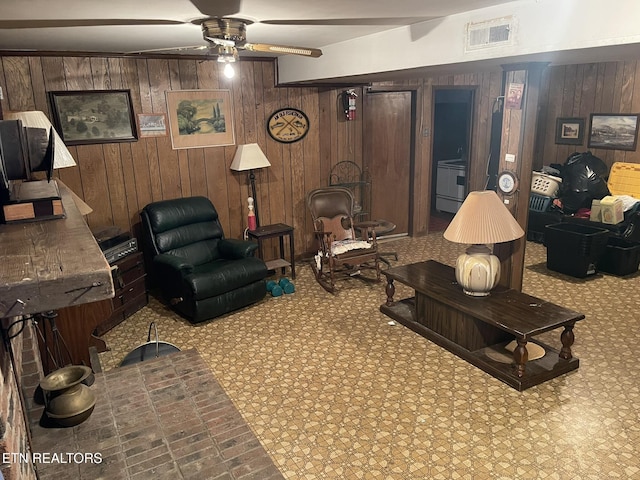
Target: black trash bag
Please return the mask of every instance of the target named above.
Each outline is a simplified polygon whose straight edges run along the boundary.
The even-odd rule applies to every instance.
[[[607,185],[609,170],[608,166],[599,158],[588,152],[576,152],[569,156],[564,165],[559,166],[562,182],[559,193],[559,197],[565,214],[575,213],[581,208],[590,208],[594,199],[601,199],[610,194]]]

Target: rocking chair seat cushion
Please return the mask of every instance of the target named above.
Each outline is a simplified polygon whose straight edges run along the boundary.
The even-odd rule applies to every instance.
[[[355,240],[348,239],[344,240],[339,240],[331,242],[331,254],[335,256],[336,255],[340,255],[349,251],[356,250],[364,249],[368,249],[372,248],[372,244],[368,242],[360,240]]]

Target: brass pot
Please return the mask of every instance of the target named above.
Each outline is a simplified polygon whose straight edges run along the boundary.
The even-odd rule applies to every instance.
[[[45,408],[47,416],[62,426],[75,426],[86,420],[92,413],[96,403],[95,395],[87,386],[82,383],[92,373],[89,367],[78,365],[72,365],[56,370],[41,380],[40,385],[45,393]]]

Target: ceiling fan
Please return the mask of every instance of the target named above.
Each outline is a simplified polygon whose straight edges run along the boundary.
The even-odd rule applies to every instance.
[[[253,21],[230,17],[210,17],[193,21],[194,25],[200,23],[204,40],[208,41],[206,45],[188,47],[164,48],[126,53],[138,53],[163,52],[191,50],[208,50],[208,54],[217,56],[217,61],[225,64],[223,71],[228,78],[232,78],[236,74],[231,64],[238,60],[238,50],[279,54],[290,54],[316,58],[322,55],[322,51],[316,48],[256,43],[247,43],[246,38],[246,27]]]
[[[225,62],[234,62],[238,56],[237,50],[244,50],[277,54],[290,54],[311,57],[319,57],[322,53],[321,49],[292,46],[252,43],[246,42],[246,29],[253,21],[233,17],[240,9],[240,0],[189,0],[204,17],[187,22],[165,19],[55,19],[33,20],[18,19],[14,20],[0,20],[0,29],[49,28],[58,28],[104,26],[112,26],[175,25],[181,25],[190,23],[201,26],[203,37],[209,44],[191,47],[163,48],[126,53],[168,52],[178,50],[185,50],[208,49],[211,54],[221,56]]]

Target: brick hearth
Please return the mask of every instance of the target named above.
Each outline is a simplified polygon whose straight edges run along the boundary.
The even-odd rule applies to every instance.
[[[237,480],[256,479],[267,480],[283,478],[271,459],[195,350],[190,350],[97,374],[92,388],[97,398],[95,410],[87,421],[73,428],[49,428],[39,425],[32,426],[33,452],[68,453],[101,453],[102,463],[38,463],[37,470],[41,480],[64,478],[91,479],[222,479]]]

